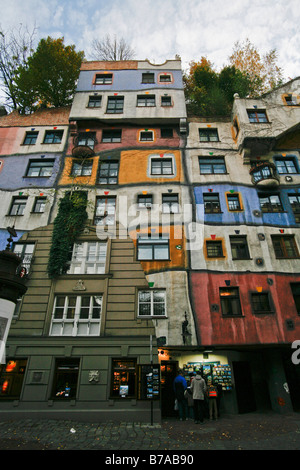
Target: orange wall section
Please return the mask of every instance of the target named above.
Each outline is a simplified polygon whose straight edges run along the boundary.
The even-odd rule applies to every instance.
[[[66,157],[64,167],[58,184],[61,185],[81,184],[86,185],[96,185],[96,180],[98,167],[99,157],[96,156],[88,160],[93,160],[92,172],[90,176],[72,176],[71,173],[73,163],[80,160],[73,157]]]
[[[183,182],[184,179],[181,162],[181,153],[179,150],[161,149],[154,150],[148,149],[149,150],[142,149],[144,150],[138,150],[122,151],[121,155],[119,175],[119,184],[146,183],[160,183],[179,182]],[[164,154],[167,158],[170,154],[174,156],[176,167],[176,171],[175,175],[171,175],[168,177],[163,176],[159,177],[155,176],[150,176],[148,173],[149,158],[152,156],[156,156],[158,158],[165,158],[159,156]]]

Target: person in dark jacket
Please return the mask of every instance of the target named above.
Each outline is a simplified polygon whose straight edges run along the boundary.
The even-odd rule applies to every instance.
[[[188,408],[187,401],[184,395],[184,393],[187,387],[187,383],[184,377],[183,376],[183,372],[179,370],[177,377],[174,379],[173,386],[176,400],[177,398],[178,404],[179,416],[180,420],[187,420],[188,418]]]

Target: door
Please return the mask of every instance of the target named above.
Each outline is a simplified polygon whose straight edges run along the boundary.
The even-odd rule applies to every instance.
[[[247,361],[232,362],[235,384],[236,396],[237,400],[238,410],[239,413],[246,413],[256,411],[256,405],[252,381],[250,363]]]
[[[161,364],[161,407],[162,417],[170,417],[177,416],[178,412],[174,410],[175,397],[173,389],[173,382],[176,376],[177,376],[178,364],[177,362],[166,361],[162,361]]]

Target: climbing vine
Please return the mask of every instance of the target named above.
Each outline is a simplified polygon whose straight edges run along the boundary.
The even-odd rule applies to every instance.
[[[54,221],[54,225],[52,237],[52,241],[47,269],[49,277],[53,278],[66,272],[68,262],[70,255],[70,251],[74,242],[82,232],[88,217],[87,210],[87,194],[81,191],[77,192],[67,192],[64,197],[59,202],[58,209],[58,213]]]

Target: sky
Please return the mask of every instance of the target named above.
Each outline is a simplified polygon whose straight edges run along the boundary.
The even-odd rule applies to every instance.
[[[39,39],[49,36],[53,38],[64,37],[64,45],[75,44],[77,51],[83,50],[87,60],[93,60],[91,44],[94,39],[101,39],[108,34],[123,38],[135,51],[135,59],[140,60],[148,59],[152,63],[161,64],[170,59],[174,59],[176,54],[181,56],[183,70],[187,70],[190,62],[200,60],[203,55],[211,61],[217,72],[230,63],[229,58],[237,41],[243,42],[247,37],[262,55],[276,48],[278,55],[277,64],[282,68],[285,81],[300,76],[300,4],[298,0],[111,0],[0,0],[0,29],[5,32],[22,24],[30,29],[37,28],[36,45]]]

